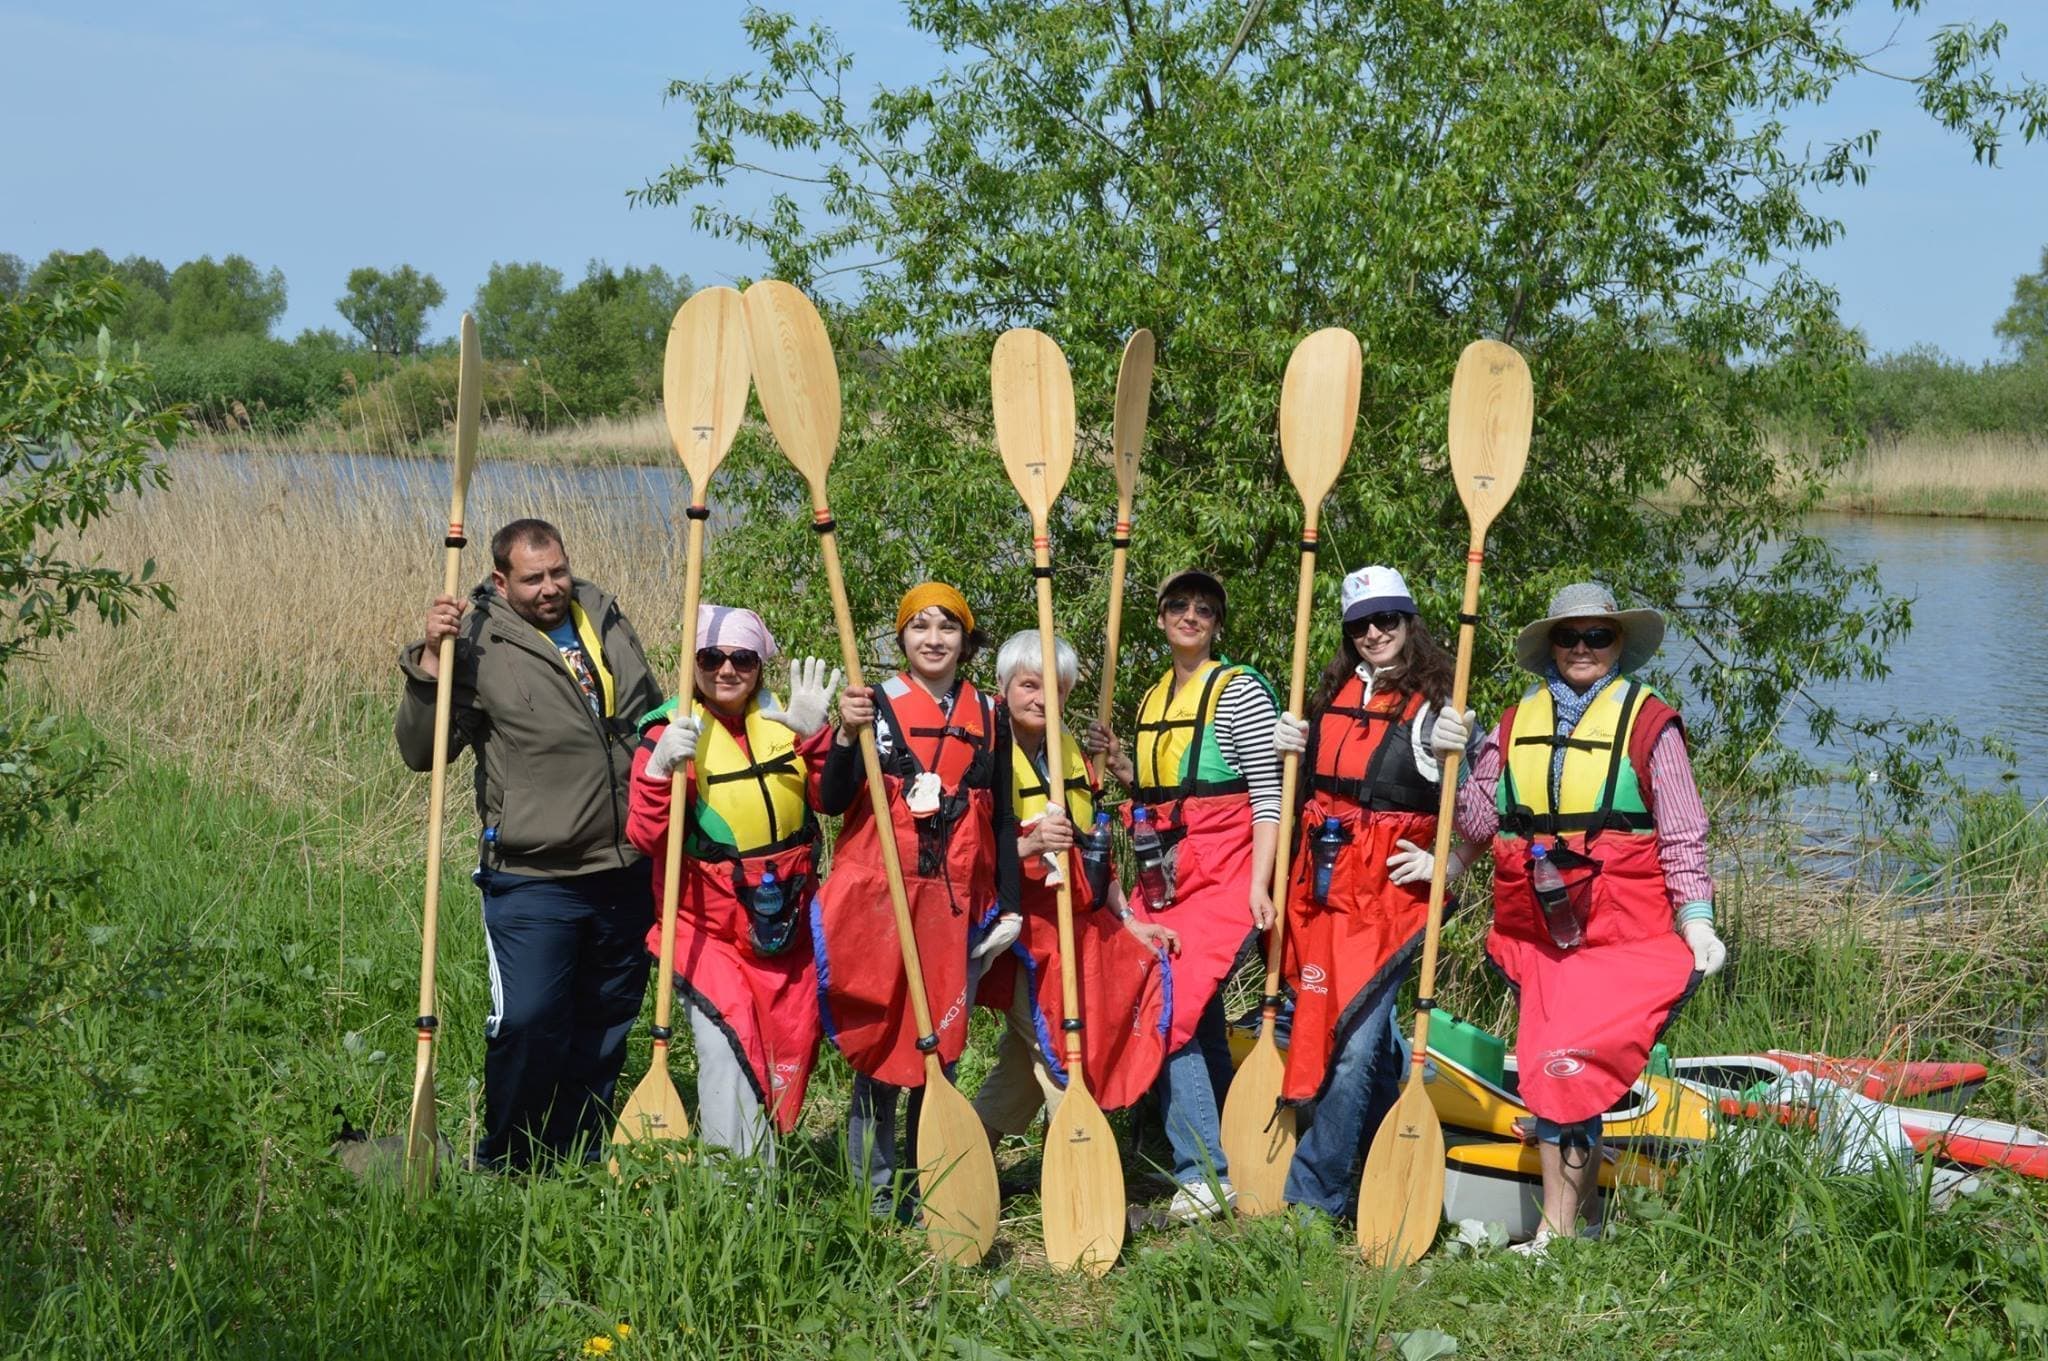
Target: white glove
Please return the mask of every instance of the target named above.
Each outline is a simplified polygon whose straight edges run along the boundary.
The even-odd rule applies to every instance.
[[[1430,746],[1440,759],[1450,754],[1464,752],[1477,725],[1475,712],[1468,707],[1462,716],[1449,709],[1439,711],[1434,722]]]
[[[973,959],[984,959],[1006,949],[1018,939],[1021,931],[1021,916],[1016,913],[1005,913],[1000,915],[979,944],[972,951]]]
[[[760,708],[761,717],[787,727],[801,740],[812,736],[824,726],[830,700],[843,681],[843,671],[833,667],[828,680],[823,659],[803,658],[793,663],[791,674],[789,703],[786,708],[780,705],[772,693],[764,693]]]
[[[937,812],[941,802],[943,786],[939,776],[934,772],[926,771],[918,774],[911,780],[905,791],[905,803],[908,810],[914,817],[927,817]]]
[[[1275,751],[1282,755],[1304,753],[1307,745],[1308,724],[1290,713],[1282,712],[1276,719],[1272,738]]]
[[[1403,839],[1396,842],[1398,850],[1386,860],[1390,883],[1400,885],[1431,881],[1436,863],[1433,852],[1420,848],[1410,841]]]
[[[1693,953],[1696,968],[1704,975],[1711,976],[1720,970],[1726,961],[1727,949],[1710,923],[1701,919],[1685,923],[1680,929],[1681,935]]]
[[[647,778],[658,781],[669,779],[674,770],[693,758],[698,743],[698,729],[693,717],[678,716],[669,723],[650,755],[643,771]]]

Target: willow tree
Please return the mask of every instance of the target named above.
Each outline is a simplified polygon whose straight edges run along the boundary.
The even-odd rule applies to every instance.
[[[1592,574],[1673,617],[1668,675],[1720,769],[1785,780],[1814,773],[1776,740],[1794,712],[1823,737],[1898,754],[1907,724],[1846,724],[1814,691],[1824,681],[1879,677],[1910,610],[1799,525],[1853,432],[1792,460],[1768,436],[1788,403],[1839,418],[1859,344],[1805,260],[1843,230],[1812,204],[1814,190],[1864,176],[1877,131],[1808,149],[1782,121],[1872,71],[1844,32],[1856,0],[1200,0],[906,0],[907,19],[950,57],[933,79],[896,88],[850,88],[855,63],[830,30],[755,8],[745,18],[755,69],[672,85],[695,122],[687,157],[637,191],[642,203],[687,205],[699,227],[750,246],[780,275],[829,298],[851,415],[834,480],[861,612],[883,635],[894,592],[923,573],[956,579],[1001,629],[1030,622],[1027,535],[991,442],[985,366],[995,332],[1027,323],[1054,335],[1073,362],[1085,438],[1104,451],[1119,345],[1134,326],[1159,336],[1159,382],[1141,486],[1133,581],[1202,562],[1232,583],[1226,651],[1278,671],[1288,645],[1298,508],[1281,471],[1274,413],[1289,347],[1314,327],[1348,325],[1366,346],[1365,420],[1325,521],[1323,646],[1331,645],[1337,570],[1379,560],[1403,568],[1440,636],[1449,628],[1462,576],[1462,516],[1446,474],[1444,401],[1460,347],[1488,335],[1522,348],[1537,379],[1537,432],[1527,480],[1492,536],[1479,667],[1483,710],[1519,688],[1508,654],[1513,631],[1563,582]],[[2048,93],[1997,74],[2000,27],[1941,29],[1914,81],[1923,110],[1981,161],[2048,126]],[[798,636],[824,628],[823,608],[768,589],[805,576],[814,555],[786,472],[756,449],[745,550],[713,555],[714,584],[775,600]],[[1088,654],[1103,615],[1112,475],[1103,458],[1080,460],[1055,532],[1063,622]],[[1139,598],[1124,705],[1156,661]]]

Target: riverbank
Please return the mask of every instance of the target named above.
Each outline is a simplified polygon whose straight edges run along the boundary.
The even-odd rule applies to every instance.
[[[2026,437],[1981,435],[1939,439],[1911,436],[1875,446],[1834,475],[1817,509],[1863,514],[2034,520],[2048,519],[2048,443]]]

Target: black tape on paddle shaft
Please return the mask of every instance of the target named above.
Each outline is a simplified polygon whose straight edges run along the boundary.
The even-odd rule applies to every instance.
[[[459,549],[466,547],[467,541],[466,537],[458,534],[444,536],[444,548]]]
[[[1278,994],[1261,996],[1260,1003],[1261,1008],[1277,1008],[1281,999]]]
[[[438,1027],[438,1017],[431,1015],[419,1016],[416,1022],[416,1029],[428,1031],[435,1031]]]
[[[1032,569],[1032,574],[1034,578],[1044,579],[1049,580],[1053,578],[1053,569],[1049,566],[1040,567],[1035,565]]]
[[[1462,624],[1476,627],[1480,621],[1478,615],[1461,612],[1457,615],[1458,621]]]
[[[1113,535],[1110,541],[1113,548],[1128,549],[1131,543],[1131,538],[1127,535]]]
[[[685,514],[687,518],[697,520],[708,520],[710,514],[708,506],[691,505],[686,508]]]
[[[821,520],[813,519],[812,526],[815,531],[821,535],[834,532],[836,528],[836,519],[828,518]]]
[[[1062,1030],[1067,1033],[1079,1034],[1083,1031],[1084,1023],[1080,1018],[1063,1019]]]
[[[939,1046],[939,1038],[935,1035],[926,1035],[918,1038],[916,1042],[916,1047],[919,1052],[928,1054],[936,1051]]]
[[[1435,1004],[1433,998],[1418,998],[1417,1004],[1417,1010],[1423,1012],[1429,1012],[1434,1010]]]
[[[671,1039],[673,1034],[672,1029],[666,1026],[656,1025],[650,1028],[651,1037],[658,1041],[667,1041]]]
[[[1304,539],[1299,542],[1300,551],[1306,555],[1313,556],[1318,552],[1318,544],[1316,540]]]

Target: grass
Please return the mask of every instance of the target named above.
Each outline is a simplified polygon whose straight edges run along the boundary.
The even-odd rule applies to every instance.
[[[1945,438],[1911,435],[1874,445],[1859,459],[1834,476],[1820,507],[1843,512],[2032,520],[2048,518],[2048,447],[2037,437],[2018,435],[1974,435]]]
[[[478,435],[481,459],[576,466],[666,466],[675,458],[668,430],[658,409],[613,417],[569,418],[548,429],[531,429],[509,418],[494,419],[487,413]],[[295,429],[198,429],[180,442],[180,447],[191,451],[281,457],[342,455],[446,457],[452,437],[445,431],[414,441],[401,432],[395,420],[378,421],[374,412],[366,423],[348,424],[330,417],[316,418]]]

